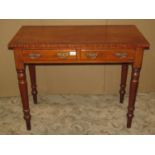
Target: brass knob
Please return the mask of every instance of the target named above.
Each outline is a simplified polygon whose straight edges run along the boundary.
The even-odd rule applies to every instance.
[[[85,55],[90,58],[94,59],[99,55],[95,52],[90,52]]]
[[[69,56],[69,53],[67,52],[58,52],[57,55],[57,57],[65,59]]]
[[[35,59],[40,57],[42,55],[38,53],[31,53],[27,55],[29,56],[28,57],[31,59]]]
[[[114,56],[116,56],[120,58],[124,58],[128,56],[128,54],[124,52],[118,52],[114,54],[116,55]]]

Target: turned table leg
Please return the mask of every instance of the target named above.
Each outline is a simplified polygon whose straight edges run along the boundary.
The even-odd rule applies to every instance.
[[[126,92],[125,89],[126,89],[126,85],[128,70],[128,64],[122,64],[122,68],[121,77],[120,92],[119,90],[120,96],[120,103],[123,103],[124,99],[124,96]]]
[[[28,97],[28,93],[27,84],[26,77],[25,68],[21,68],[23,69],[17,69],[17,73],[19,86],[21,96],[23,108],[24,116],[24,118],[26,122],[27,130],[30,130],[31,128],[31,124],[30,120],[31,118],[29,104]]]
[[[132,67],[132,71],[130,85],[129,100],[128,110],[127,117],[127,128],[130,128],[132,123],[132,119],[134,115],[135,104],[137,91],[139,81],[140,69],[141,68],[136,68]]]
[[[29,67],[29,71],[30,75],[31,85],[32,91],[31,91],[33,98],[34,103],[37,104],[37,93],[36,80],[36,74],[35,65],[28,65]]]

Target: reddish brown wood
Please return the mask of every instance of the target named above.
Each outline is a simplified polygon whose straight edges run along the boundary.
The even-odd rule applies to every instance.
[[[130,85],[129,100],[128,110],[127,117],[127,128],[130,128],[132,123],[132,119],[134,115],[135,103],[137,91],[139,80],[140,72],[140,68],[134,68],[133,66],[132,71]]]
[[[26,122],[27,131],[28,130],[32,129],[31,128],[31,124],[30,120],[31,118],[29,105],[28,96],[27,82],[26,79],[25,66],[21,58],[21,50],[17,49],[19,50],[16,50],[14,51],[14,55],[16,67],[18,79],[20,94],[21,94],[21,98],[23,107],[24,118]]]
[[[128,70],[128,64],[122,64],[122,68],[121,77],[120,92],[120,103],[123,103],[124,99],[124,96],[126,92],[125,89],[126,89],[126,85]]]
[[[19,88],[21,96],[23,106],[24,118],[26,122],[27,130],[30,130],[31,128],[30,118],[31,119],[29,104],[28,97],[28,95],[27,83],[26,78],[25,69],[17,69],[18,80],[19,84]]]
[[[120,62],[118,63],[129,62],[133,62],[135,53],[135,50],[121,49],[108,49],[106,50],[82,50],[80,51],[81,59],[80,57],[80,62],[83,61],[84,63],[88,63],[92,62],[97,63],[116,63]]]
[[[71,50],[23,50],[21,56],[21,60],[22,58],[23,62],[30,63],[51,63],[49,62],[56,63],[82,63],[80,62],[87,63],[91,63],[89,62],[96,63],[106,63],[125,62],[133,62],[135,55],[135,50],[122,49],[100,50],[75,50],[69,49]],[[77,54],[75,55],[70,55],[70,52],[74,52]],[[63,56],[60,55],[63,54]]]
[[[47,63],[54,62],[52,63],[56,62],[54,63],[61,62],[73,62],[77,61],[77,57],[79,52],[75,50],[71,49],[69,50],[23,50],[22,53],[22,59],[24,62],[35,63]],[[70,52],[76,52],[76,55],[70,55]]]
[[[129,99],[128,107],[127,118],[127,127],[130,128],[132,123],[132,119],[134,115],[135,104],[137,92],[139,82],[140,72],[142,66],[143,56],[143,52],[144,52],[142,48],[137,48],[136,50],[134,62],[133,61],[132,68],[131,79],[130,84]]]
[[[34,103],[37,104],[37,92],[36,79],[36,72],[35,65],[31,65],[33,64],[29,65],[28,64],[29,68],[30,78],[32,91],[31,91],[33,98]]]
[[[25,49],[66,49],[78,49],[76,48],[83,49],[98,49],[103,48],[101,49],[112,48],[135,48],[139,47],[141,48],[145,48],[149,47],[149,45],[147,41],[134,25],[97,25],[83,26],[79,25],[77,26],[24,26],[19,30],[15,36],[11,41],[9,44],[9,48],[12,49],[16,49],[20,48]]]
[[[27,129],[30,129],[30,116],[27,89],[26,77],[25,73],[24,64],[29,64],[33,65],[40,64],[72,64],[70,63],[78,64],[82,64],[86,63],[90,64],[109,63],[130,63],[133,67],[130,85],[130,90],[128,110],[127,116],[128,120],[127,123],[127,127],[131,127],[131,125],[133,114],[137,90],[140,70],[142,64],[143,56],[143,52],[145,48],[149,48],[149,43],[134,25],[102,25],[98,26],[23,26],[9,43],[8,48],[14,50],[15,62],[18,75],[19,83],[24,112],[24,117],[26,121],[27,125]],[[122,76],[120,94],[120,102],[123,102],[125,91],[125,86],[127,75],[127,66],[124,64],[122,67]],[[36,85],[35,68],[31,66],[30,71],[33,99],[34,97],[34,102],[37,102],[37,94]],[[69,51],[76,51],[76,55],[71,55]]]

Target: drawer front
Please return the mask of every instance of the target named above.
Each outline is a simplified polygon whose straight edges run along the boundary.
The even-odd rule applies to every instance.
[[[46,62],[44,63],[49,62],[63,62],[68,61],[66,62],[75,61],[77,58],[77,52],[74,50],[26,50],[22,51],[22,58],[24,62]]]
[[[97,62],[132,62],[134,59],[135,51],[133,50],[104,50],[100,51],[86,50],[81,50],[81,60],[83,61],[94,62],[92,61]]]

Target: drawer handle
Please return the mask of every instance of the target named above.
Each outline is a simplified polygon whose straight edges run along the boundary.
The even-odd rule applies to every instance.
[[[31,60],[32,59],[40,58],[41,54],[37,53],[32,53],[28,54],[28,56]]]
[[[98,54],[94,52],[92,53],[87,53],[86,56],[90,58],[95,59],[98,55]]]
[[[65,59],[69,56],[69,53],[67,52],[58,52],[57,55],[57,57]]]
[[[126,53],[120,52],[118,52],[114,54],[116,55],[114,56],[121,58],[125,58],[129,55]]]

